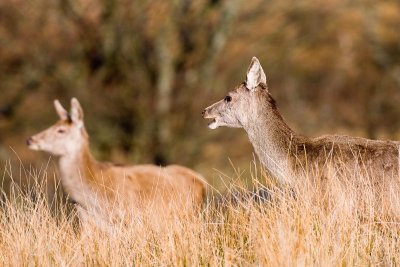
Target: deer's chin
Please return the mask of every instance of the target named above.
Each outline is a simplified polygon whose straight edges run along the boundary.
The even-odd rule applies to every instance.
[[[37,151],[40,150],[40,146],[38,144],[34,143],[30,144],[28,147],[29,149]]]
[[[209,128],[211,129],[215,129],[219,127],[219,124],[216,119],[213,119],[213,121],[211,121],[208,125]]]

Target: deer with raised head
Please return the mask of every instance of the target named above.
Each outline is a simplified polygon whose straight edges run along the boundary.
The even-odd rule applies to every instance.
[[[316,169],[322,170],[322,176],[327,176],[326,171],[333,168],[337,171],[358,169],[371,179],[373,184],[381,183],[385,177],[399,179],[399,148],[400,142],[392,141],[369,140],[364,138],[341,135],[326,135],[314,138],[303,136],[296,133],[288,126],[278,111],[275,101],[271,95],[267,83],[266,76],[258,59],[253,57],[250,66],[248,67],[246,80],[238,85],[221,100],[203,110],[203,118],[211,120],[208,128],[215,129],[222,126],[242,128],[246,131],[255,151],[266,170],[281,183],[286,184],[304,174],[308,177]]]
[[[183,166],[173,165],[162,167],[150,165],[119,166],[109,163],[96,161],[89,150],[89,137],[84,125],[83,111],[77,99],[73,98],[71,102],[71,110],[69,114],[57,100],[53,101],[60,120],[49,128],[29,138],[27,142],[29,149],[45,151],[59,158],[59,167],[62,185],[69,198],[76,203],[81,220],[86,221],[89,216],[108,222],[115,216],[128,213],[139,214],[144,211],[152,213],[157,216],[173,207],[177,211],[196,209],[201,206],[205,192],[205,185],[200,174]]]

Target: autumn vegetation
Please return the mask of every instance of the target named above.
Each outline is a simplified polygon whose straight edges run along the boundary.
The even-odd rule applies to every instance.
[[[111,227],[112,231],[103,231],[98,228],[81,229],[72,206],[60,203],[58,198],[50,202],[46,198],[43,173],[31,173],[27,169],[25,174],[34,182],[28,190],[22,190],[14,183],[12,187],[12,193],[7,199],[3,199],[0,217],[0,263],[5,266],[36,265],[44,266],[55,265],[71,266],[84,265],[101,265],[124,266],[128,265],[211,266],[253,265],[262,266],[359,266],[373,265],[394,266],[399,265],[400,246],[399,239],[400,227],[399,223],[400,197],[397,193],[400,188],[394,184],[392,193],[383,197],[372,190],[372,186],[366,182],[360,187],[350,181],[345,183],[340,182],[343,177],[331,175],[329,184],[323,188],[311,182],[298,181],[291,191],[283,190],[270,184],[266,189],[259,185],[266,178],[255,170],[252,174],[254,188],[268,190],[271,196],[267,198],[256,198],[246,190],[238,177],[232,177],[227,193],[229,197],[216,194],[216,198],[210,199],[204,206],[201,212],[196,214],[179,214],[161,224],[150,223],[145,214],[141,214],[123,224],[116,223]],[[361,178],[359,172],[347,173],[346,178]]]

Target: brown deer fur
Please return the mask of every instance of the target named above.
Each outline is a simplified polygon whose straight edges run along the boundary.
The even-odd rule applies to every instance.
[[[322,170],[322,176],[326,176],[326,172],[332,167],[338,171],[357,169],[378,183],[382,177],[398,177],[399,168],[399,148],[400,142],[392,141],[369,140],[364,138],[341,135],[328,135],[312,138],[297,134],[288,126],[276,108],[275,101],[269,93],[264,72],[258,60],[254,57],[247,72],[247,81],[240,84],[222,100],[206,108],[203,112],[204,118],[213,120],[208,126],[212,129],[223,126],[242,128],[246,131],[258,157],[269,173],[283,183],[291,182],[302,174],[309,175],[316,170]]]
[[[125,213],[139,214],[144,211],[152,213],[157,216],[173,207],[175,211],[196,209],[200,206],[204,198],[205,188],[201,175],[183,166],[173,165],[162,167],[151,165],[117,166],[111,163],[99,162],[94,159],[89,150],[89,138],[83,123],[83,112],[77,99],[72,99],[71,103],[72,107],[70,114],[56,100],[54,105],[61,119],[56,124],[28,139],[28,144],[31,149],[46,151],[59,157],[59,165],[63,187],[72,200],[79,204],[80,217],[86,221],[87,213],[108,221],[111,217]]]

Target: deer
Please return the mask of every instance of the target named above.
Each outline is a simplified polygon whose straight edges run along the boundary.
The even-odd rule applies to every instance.
[[[239,84],[222,99],[208,107],[202,112],[203,118],[209,120],[208,128],[215,129],[222,126],[244,129],[262,165],[269,175],[281,185],[289,185],[301,177],[310,177],[314,174],[316,169],[322,170],[319,179],[324,180],[332,170],[339,172],[357,169],[362,171],[363,175],[369,179],[372,184],[382,184],[386,178],[399,180],[399,150],[400,142],[396,141],[371,140],[366,138],[343,135],[325,135],[317,137],[309,137],[298,134],[290,128],[278,110],[276,102],[270,93],[265,73],[258,59],[253,57],[248,68],[245,81]]]
[[[60,174],[61,185],[71,201],[76,204],[80,221],[86,222],[90,221],[95,224],[102,224],[114,221],[115,217],[124,214],[140,214],[146,211],[157,217],[168,210],[179,211],[185,210],[189,211],[198,209],[202,204],[205,194],[205,182],[203,177],[198,173],[188,168],[177,165],[170,165],[163,167],[149,164],[143,165],[122,166],[107,162],[100,162],[95,159],[89,148],[89,136],[85,128],[83,110],[77,98],[72,98],[70,113],[65,109],[58,100],[54,100],[54,107],[59,117],[58,121],[47,129],[29,138],[26,143],[30,149],[47,152],[57,157]]]

